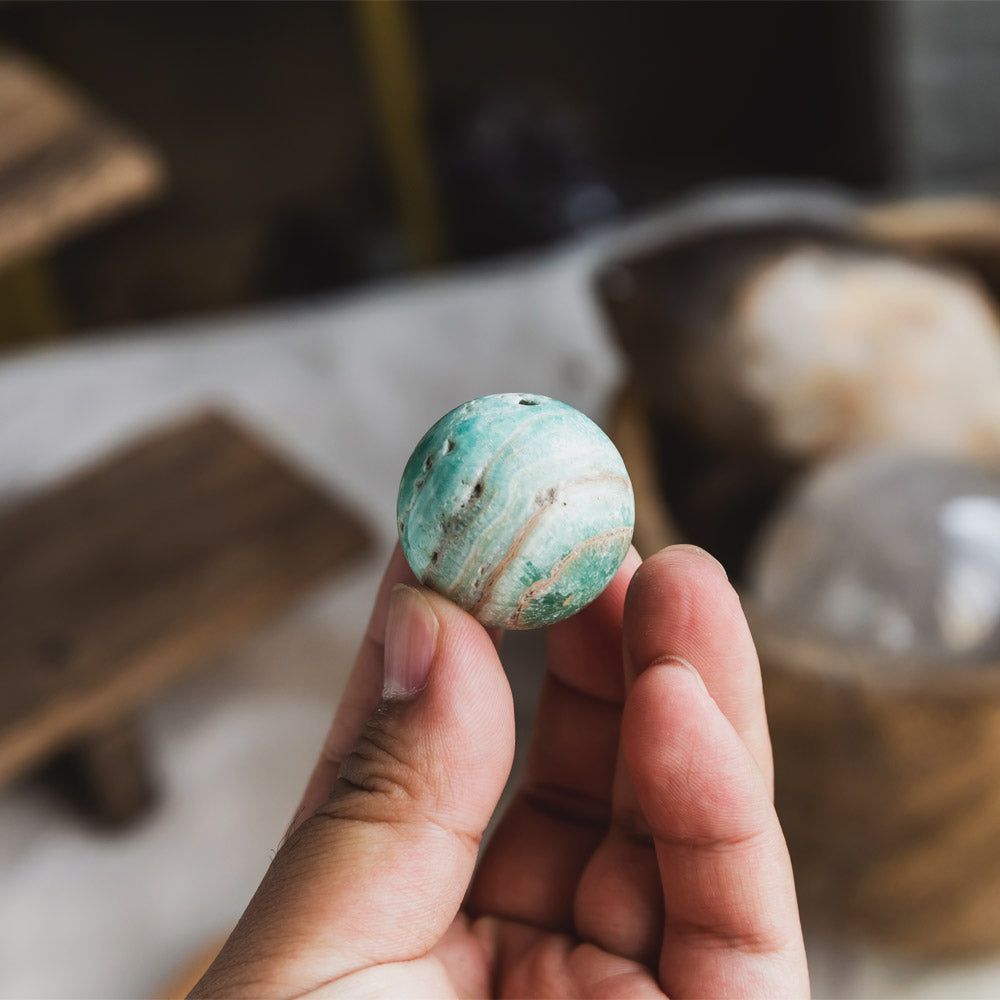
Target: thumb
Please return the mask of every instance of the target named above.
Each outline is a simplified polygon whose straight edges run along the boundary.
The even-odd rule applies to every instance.
[[[241,992],[304,992],[370,966],[419,958],[436,944],[456,916],[473,871],[480,839],[500,796],[512,763],[514,736],[511,693],[489,633],[471,616],[432,591],[398,584],[390,599],[386,630],[383,697],[342,765],[332,796],[281,848],[230,940],[195,992],[199,995]]]

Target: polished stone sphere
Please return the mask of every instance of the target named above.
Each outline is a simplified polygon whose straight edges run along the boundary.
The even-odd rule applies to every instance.
[[[630,480],[618,451],[597,425],[569,405],[541,395],[506,393],[470,400],[445,415],[422,437],[404,468],[397,503],[398,532],[404,554],[419,581],[458,603],[485,625],[521,629],[545,626],[567,618],[593,601],[609,583],[629,550],[634,524],[634,502]]]

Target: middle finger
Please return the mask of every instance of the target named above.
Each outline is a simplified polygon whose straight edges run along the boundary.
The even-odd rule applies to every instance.
[[[640,560],[633,548],[609,587],[596,601],[573,618],[550,628],[548,635],[548,665],[533,734],[518,789],[483,858],[469,898],[470,910],[490,913],[553,930],[566,931],[573,928],[573,902],[578,880],[592,853],[607,831],[624,693],[621,630],[625,593]]]

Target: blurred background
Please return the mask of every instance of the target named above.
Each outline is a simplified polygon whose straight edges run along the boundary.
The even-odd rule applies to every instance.
[[[1000,5],[959,0],[834,3],[470,3],[352,0],[340,3],[7,3],[0,5],[0,635],[0,996],[175,996],[237,918],[281,838],[332,714],[391,544],[397,476],[421,431],[457,402],[493,391],[535,391],[565,399],[602,423],[620,446],[637,489],[639,549],[691,539],[721,555],[744,596],[762,653],[778,770],[778,801],[796,862],[817,996],[988,996],[1000,993],[1000,689],[1000,327]],[[524,744],[543,657],[539,636],[513,635],[506,650]]]
[[[388,5],[318,4],[7,4],[0,13],[2,38],[49,69],[151,145],[167,169],[169,184],[156,201],[45,255],[47,276],[67,331],[220,309],[369,282],[420,264],[454,263],[538,246],[713,180],[750,177],[822,179],[869,191],[988,190],[997,183],[998,139],[994,128],[997,16],[988,3],[582,4],[533,3],[531,12],[505,3]]]
[[[996,84],[996,14],[981,4],[629,4],[533,5],[437,3],[366,8],[351,4],[14,4],[0,11],[1,35],[149,143],[165,165],[170,183],[156,201],[46,255],[47,276],[67,331],[214,310],[370,282],[419,264],[460,262],[535,247],[713,180],[747,176],[817,178],[871,190],[976,188],[997,183],[997,140],[991,117]]]

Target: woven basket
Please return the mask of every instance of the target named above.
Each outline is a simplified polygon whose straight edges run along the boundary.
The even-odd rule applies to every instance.
[[[1000,952],[1000,663],[949,664],[938,671],[922,668],[907,675],[881,670],[879,662],[824,641],[789,637],[743,593],[743,601],[760,654],[776,769],[776,804],[792,857],[805,926],[850,938],[936,958]],[[633,478],[637,506],[636,547],[645,555],[684,539],[661,486],[654,430],[639,393],[633,385],[621,393],[610,419],[610,432]],[[919,207],[914,217],[896,209],[871,216],[882,235],[916,236],[924,248],[933,244],[933,227]],[[976,253],[1000,262],[1000,212],[991,231],[995,256],[988,255],[989,235],[976,230]],[[939,211],[937,227],[959,242],[953,217]]]

